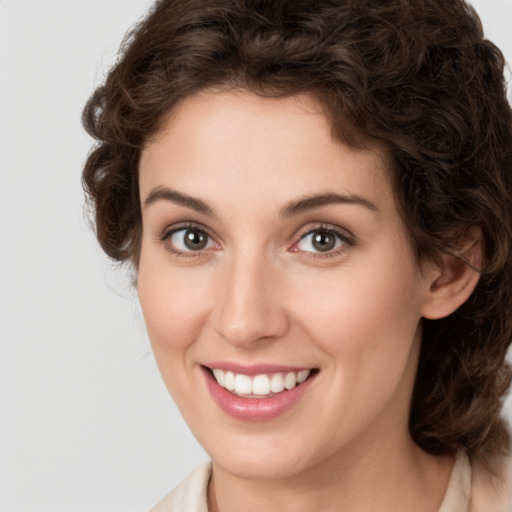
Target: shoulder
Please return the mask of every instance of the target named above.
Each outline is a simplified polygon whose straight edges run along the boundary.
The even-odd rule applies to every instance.
[[[439,512],[512,512],[512,457],[502,457],[493,459],[488,466],[480,462],[470,463],[468,456],[461,450],[457,455],[447,487]]]
[[[207,505],[207,488],[211,473],[211,463],[206,463],[196,469],[172,491],[160,502],[148,512],[208,512]]]
[[[490,469],[481,463],[475,462],[472,468],[472,488],[469,512],[487,512],[491,510],[494,512],[512,512],[512,456],[495,458]]]

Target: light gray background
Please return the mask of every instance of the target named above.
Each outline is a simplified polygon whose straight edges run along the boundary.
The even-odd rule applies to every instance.
[[[5,512],[142,512],[156,502],[207,456],[192,438],[163,386],[151,354],[137,300],[125,271],[112,267],[100,251],[83,215],[80,171],[92,141],[81,131],[80,114],[85,100],[113,61],[124,32],[147,10],[150,0],[0,0],[0,511]],[[488,34],[512,61],[512,0],[474,0]]]

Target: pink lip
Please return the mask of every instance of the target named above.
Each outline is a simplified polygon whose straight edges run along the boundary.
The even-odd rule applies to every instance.
[[[290,409],[299,401],[309,388],[316,376],[316,373],[301,384],[290,390],[286,390],[268,398],[246,398],[235,395],[219,385],[207,368],[201,367],[206,380],[207,387],[212,397],[222,411],[234,418],[242,421],[259,422],[269,421],[278,417]],[[263,371],[259,371],[260,374],[276,372],[276,370],[268,371],[269,366],[265,365]],[[219,366],[214,366],[214,368],[219,368]]]
[[[215,361],[203,363],[203,365],[211,369],[219,369],[249,376],[254,376],[264,374],[268,374],[280,372],[282,373],[297,372],[304,370],[309,370],[313,368],[309,367],[303,367],[287,366],[272,364],[243,365],[231,362],[224,362]]]

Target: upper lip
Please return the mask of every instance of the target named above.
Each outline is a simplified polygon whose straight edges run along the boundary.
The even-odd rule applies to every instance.
[[[272,363],[250,364],[252,365],[223,361],[213,361],[204,363],[202,365],[210,369],[220,369],[226,371],[230,371],[237,374],[241,374],[249,376],[254,376],[263,374],[298,372],[305,370],[311,370],[315,368],[308,366],[299,366],[283,365]]]

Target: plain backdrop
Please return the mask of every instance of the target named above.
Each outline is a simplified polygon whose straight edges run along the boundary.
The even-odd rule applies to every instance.
[[[80,126],[80,112],[87,98],[113,61],[124,32],[148,10],[150,0],[0,0],[0,511],[5,512],[142,512],[155,503],[196,466],[208,458],[186,427],[162,383],[151,353],[139,307],[127,272],[112,265],[101,252],[84,217],[80,172],[91,142]],[[512,0],[474,0],[489,38],[497,42],[512,63]]]

